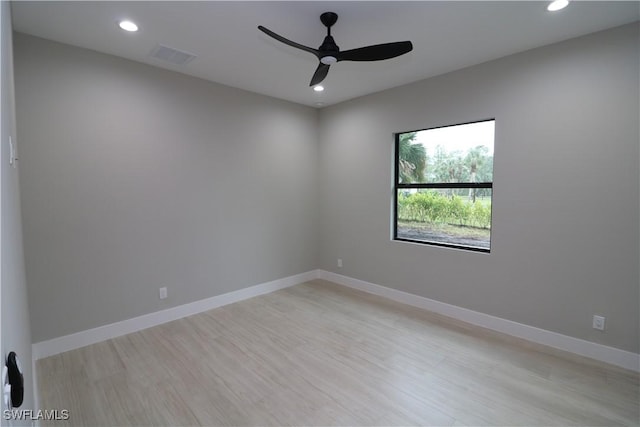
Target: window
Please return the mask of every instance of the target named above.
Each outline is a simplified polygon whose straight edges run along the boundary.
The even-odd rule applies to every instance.
[[[495,119],[395,134],[395,159],[393,239],[486,252],[490,250],[493,173],[493,158]]]

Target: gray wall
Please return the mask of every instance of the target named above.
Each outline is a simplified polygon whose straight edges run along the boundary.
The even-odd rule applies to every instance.
[[[639,331],[639,85],[638,28],[635,24],[545,47],[327,108],[318,115],[313,110],[116,58],[23,35],[15,36],[18,128],[21,138],[21,183],[26,255],[34,341],[47,339],[317,268],[325,269],[537,327],[637,352]],[[485,254],[391,241],[392,133],[496,117],[492,252]],[[608,317],[605,334],[590,328],[594,312]],[[170,297],[165,304],[156,298],[159,286],[168,286]],[[345,260],[343,269],[336,269],[336,257]]]
[[[511,56],[321,110],[320,122],[321,166],[321,268],[334,272],[537,327],[639,353],[639,127],[639,62],[638,23]],[[496,117],[492,247],[489,254],[390,241],[393,133]],[[596,313],[607,316],[606,333],[591,329],[591,317]],[[344,268],[336,269],[336,258],[343,258]]]
[[[318,257],[317,232],[317,110],[311,109],[117,58],[16,33],[15,54],[18,129],[21,139],[21,182],[27,278],[29,287],[34,343],[315,269]],[[169,299],[160,301],[157,294],[160,286],[168,286]]]
[[[1,272],[0,292],[1,308],[1,350],[3,365],[8,352],[15,351],[21,361],[25,383],[25,393],[24,402],[20,409],[34,409],[30,322],[24,262],[18,174],[18,162],[14,167],[9,164],[9,135],[18,143],[15,125],[14,91],[13,84],[12,31],[9,2],[0,2],[1,60],[1,80],[0,85],[1,103],[0,146],[1,216],[1,260],[0,264]],[[4,402],[2,398],[2,410],[5,410]]]

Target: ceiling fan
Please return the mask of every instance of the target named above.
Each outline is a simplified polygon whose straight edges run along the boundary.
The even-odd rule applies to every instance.
[[[395,42],[375,45],[343,51],[340,51],[331,34],[331,28],[336,22],[338,18],[337,14],[333,12],[326,12],[321,14],[320,19],[323,24],[327,27],[327,34],[321,46],[317,49],[305,46],[287,39],[262,26],[258,26],[258,29],[273,38],[283,43],[293,47],[313,54],[318,58],[320,62],[310,82],[310,86],[315,86],[324,80],[328,73],[331,64],[341,61],[378,61],[393,58],[409,52],[413,49],[412,43],[409,41]]]

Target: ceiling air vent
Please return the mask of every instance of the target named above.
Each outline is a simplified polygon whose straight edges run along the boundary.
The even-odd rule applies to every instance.
[[[167,62],[174,64],[181,65],[187,64],[197,57],[196,55],[183,51],[178,50],[164,45],[158,44],[151,52],[151,57]]]

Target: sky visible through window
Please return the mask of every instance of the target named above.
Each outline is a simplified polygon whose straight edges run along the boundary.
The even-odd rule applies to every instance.
[[[450,153],[458,151],[464,154],[471,149],[481,145],[487,147],[489,156],[493,156],[493,151],[495,127],[495,121],[491,120],[490,121],[480,122],[425,130],[417,132],[415,142],[422,144],[425,148],[428,156],[434,154],[437,146],[439,145]]]

